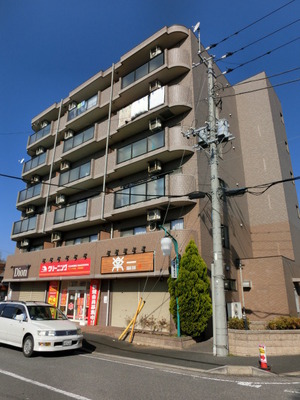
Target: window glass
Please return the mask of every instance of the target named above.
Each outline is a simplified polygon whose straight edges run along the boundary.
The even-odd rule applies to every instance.
[[[147,199],[155,198],[164,195],[164,178],[160,178],[149,182],[147,184]]]
[[[41,190],[41,184],[37,184],[39,185],[35,185],[33,191],[33,196],[36,196],[40,194]]]
[[[98,240],[98,235],[96,234],[92,235],[90,235],[89,240],[91,242],[99,241]]]
[[[60,223],[64,221],[65,208],[61,208],[63,209],[59,209],[55,211],[55,214],[54,223]]]
[[[63,220],[68,221],[74,219],[75,212],[76,206],[77,205],[71,205],[65,208],[65,219]]]
[[[73,145],[73,138],[71,138],[69,139],[64,142],[64,147],[63,152],[67,152],[68,150],[72,149]]]
[[[91,166],[90,162],[89,162],[85,164],[80,167],[80,171],[79,178],[82,178],[90,175],[90,166]]]
[[[97,95],[94,95],[94,96],[89,99],[88,98],[87,105],[87,109],[88,109],[96,105],[97,103]]]
[[[149,73],[158,68],[162,65],[163,65],[164,61],[164,53],[161,53],[161,54],[157,56],[149,61]]]
[[[30,230],[35,229],[36,225],[36,216],[33,217],[28,219],[28,230]]]
[[[83,132],[84,140],[84,142],[91,139],[92,137],[93,139],[94,133],[94,126],[89,128]]]
[[[134,71],[130,73],[129,74],[122,78],[122,88],[124,88],[128,86],[134,82]]]
[[[119,208],[124,206],[129,205],[130,195],[130,190],[128,189],[124,189],[124,190],[117,192],[116,191],[115,198],[115,208]]]
[[[131,188],[131,197],[130,195],[131,200],[131,204],[133,204],[147,200],[146,199],[146,184],[140,184],[142,185],[138,185]]]
[[[74,244],[74,240],[66,240],[65,242],[65,246],[73,245]]]
[[[63,173],[61,173],[59,179],[59,185],[64,185],[68,183],[69,179],[69,171]]]
[[[79,179],[79,175],[80,169],[79,167],[77,168],[75,168],[69,171],[69,182],[71,182],[75,181]]]
[[[75,147],[81,145],[83,141],[83,135],[81,134],[79,134],[73,137],[73,147]]]
[[[144,226],[140,226],[142,227],[138,227],[134,228],[134,235],[145,234],[146,232],[146,227]]]
[[[18,202],[22,202],[23,201],[27,198],[26,193],[28,191],[24,190],[20,192],[19,191],[19,195]]]
[[[120,163],[125,161],[131,159],[131,144],[122,148],[118,149],[117,156],[117,162]]]
[[[133,158],[143,154],[147,153],[147,138],[140,140],[132,144],[132,156]]]
[[[164,146],[164,131],[161,131],[157,133],[148,137],[148,150],[149,152],[156,149],[160,148]]]
[[[31,168],[30,169],[34,168],[38,166],[38,163],[39,157],[35,157],[34,159],[33,157],[31,164]]]
[[[21,221],[18,221],[14,223],[14,227],[13,232],[15,234],[20,233],[21,229]]]
[[[12,319],[16,312],[17,308],[16,306],[10,305],[6,305],[3,310],[1,315],[2,317]]]
[[[137,69],[136,70],[135,76],[135,80],[137,80],[148,74],[148,63],[147,63],[143,65]]]
[[[170,229],[173,230],[182,230],[184,226],[184,220],[182,219],[179,219],[171,221],[170,225]]]
[[[76,218],[78,218],[86,216],[87,206],[87,201],[83,201],[85,202],[78,203],[76,207],[75,219]]]
[[[133,229],[125,229],[127,230],[122,230],[120,231],[120,235],[121,237],[125,237],[133,235]]]

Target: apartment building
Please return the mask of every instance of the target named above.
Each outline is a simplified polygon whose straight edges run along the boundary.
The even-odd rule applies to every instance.
[[[4,280],[9,283],[9,298],[24,300],[45,300],[58,305],[70,318],[83,324],[125,327],[135,313],[140,296],[146,301],[139,321],[140,325],[167,330],[174,327],[170,316],[167,280],[169,276],[170,259],[162,254],[160,242],[164,234],[161,225],[175,237],[182,255],[190,239],[194,239],[210,271],[212,260],[212,230],[210,193],[210,171],[208,148],[195,149],[199,138],[187,138],[182,134],[189,129],[205,126],[208,115],[207,96],[207,73],[205,64],[193,67],[199,61],[197,37],[186,27],[176,25],[163,28],[123,56],[106,71],[101,71],[71,92],[68,97],[54,104],[32,119],[33,134],[28,138],[27,151],[29,159],[24,164],[22,176],[27,185],[18,193],[17,208],[21,214],[20,220],[14,222],[11,237],[16,243],[15,253],[8,257]],[[300,278],[299,252],[296,244],[299,237],[299,215],[296,191],[293,182],[273,186],[262,196],[222,196],[222,226],[224,257],[224,278],[229,316],[239,311],[244,304],[251,320],[267,319],[278,314],[298,314],[298,282]],[[234,140],[219,143],[220,178],[224,189],[249,186],[290,178],[292,171],[281,108],[273,89],[254,91],[271,85],[266,79],[251,79],[245,84],[251,93],[241,96],[242,86],[232,87],[222,75],[217,78],[218,117],[228,120]],[[190,199],[188,194],[199,190],[208,194],[204,199]],[[220,72],[215,65],[216,76]]]

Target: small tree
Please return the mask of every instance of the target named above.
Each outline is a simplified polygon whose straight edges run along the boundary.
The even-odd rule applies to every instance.
[[[187,246],[180,262],[179,274],[177,279],[169,278],[168,282],[170,297],[170,311],[176,324],[177,324],[177,313],[176,296],[178,298],[181,333],[194,337],[198,337],[206,328],[209,320],[212,314],[212,304],[209,292],[210,284],[207,274],[207,267],[204,261],[200,256],[195,242],[192,239]]]

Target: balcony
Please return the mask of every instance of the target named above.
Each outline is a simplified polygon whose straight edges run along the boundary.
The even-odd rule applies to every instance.
[[[26,233],[26,235],[29,231],[33,231],[36,230],[37,221],[37,217],[35,214],[35,216],[18,221],[13,223],[12,237],[18,235]]]
[[[22,174],[23,176],[30,172],[31,172],[36,169],[46,165],[47,157],[47,152],[45,152],[33,158],[26,162],[25,163],[23,167],[23,171]]]
[[[18,197],[17,203],[21,203],[31,199],[35,197],[40,196],[42,187],[42,185],[40,182],[39,184],[32,186],[23,190],[19,192]]]
[[[50,135],[51,129],[51,124],[48,124],[48,125],[41,129],[37,132],[28,137],[28,141],[27,148],[31,148],[35,143],[39,141],[46,136]]]

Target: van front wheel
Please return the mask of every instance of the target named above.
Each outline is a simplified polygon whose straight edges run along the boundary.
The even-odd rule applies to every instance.
[[[33,337],[31,335],[27,335],[29,336],[26,336],[23,342],[23,353],[25,357],[31,357],[33,353],[34,344]]]

